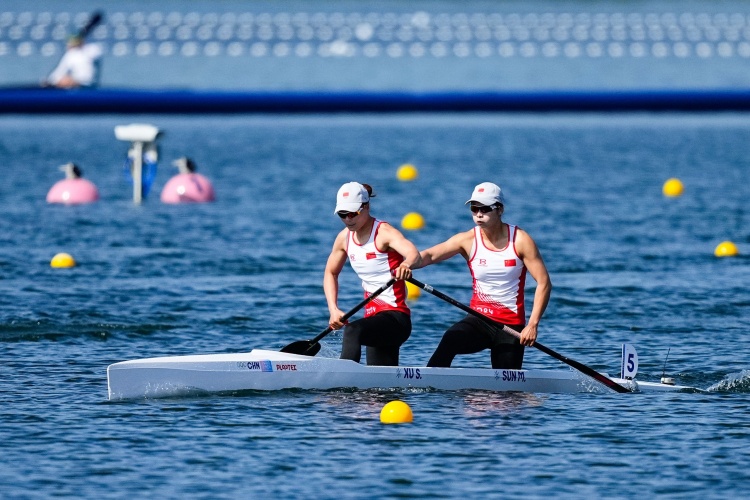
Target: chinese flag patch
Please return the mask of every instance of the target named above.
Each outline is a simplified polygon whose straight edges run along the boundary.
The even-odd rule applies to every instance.
[[[375,259],[376,257],[376,253],[372,252],[368,252],[370,253],[366,253],[366,259],[368,260]]]
[[[512,267],[516,265],[516,259],[509,259],[505,260],[505,267]]]

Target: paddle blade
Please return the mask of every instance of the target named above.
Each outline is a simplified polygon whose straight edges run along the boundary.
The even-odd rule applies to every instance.
[[[282,348],[280,352],[302,355],[310,356],[314,356],[320,351],[321,345],[317,342],[315,342],[308,340],[294,342]]]

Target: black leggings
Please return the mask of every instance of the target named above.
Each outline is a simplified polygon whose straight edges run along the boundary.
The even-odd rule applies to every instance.
[[[437,348],[428,362],[427,367],[449,367],[457,354],[471,354],[487,349],[491,349],[491,358],[492,368],[521,369],[524,355],[524,346],[520,344],[519,339],[503,331],[501,323],[496,327],[472,315],[469,315],[449,328],[444,334]],[[525,325],[507,325],[520,333]]]
[[[400,346],[410,337],[412,327],[410,315],[402,312],[394,311],[384,311],[371,316],[357,320],[347,324],[344,329],[341,355],[339,359],[347,359],[359,362],[361,358],[361,345],[367,346],[366,353],[367,365],[392,366],[398,366]]]

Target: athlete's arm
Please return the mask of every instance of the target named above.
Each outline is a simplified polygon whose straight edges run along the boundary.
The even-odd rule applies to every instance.
[[[379,227],[376,237],[376,247],[384,251],[393,250],[400,254],[404,259],[402,263],[393,272],[394,277],[399,280],[403,280],[412,277],[412,269],[420,267],[421,259],[419,251],[415,245],[405,237],[400,231],[389,224],[383,223]]]
[[[338,291],[338,277],[346,262],[347,257],[345,244],[347,236],[348,229],[343,229],[337,236],[334,242],[333,247],[326,264],[323,283],[324,291],[330,313],[329,326],[334,329],[338,329],[342,328],[344,324],[340,319],[345,313],[340,310],[337,305]]]
[[[70,72],[72,68],[71,61],[71,57],[69,51],[66,51],[56,67],[47,77],[45,81],[50,84],[54,85],[58,84],[63,77]]]
[[[536,341],[538,334],[538,326],[542,316],[549,302],[552,286],[548,271],[536,244],[532,238],[523,230],[517,228],[516,233],[515,249],[517,253],[523,262],[532,278],[536,281],[537,285],[534,297],[532,310],[528,321],[521,334],[521,342],[523,345],[530,346]]]
[[[422,261],[420,267],[424,267],[450,258],[460,253],[467,261],[473,241],[473,229],[468,231],[456,234],[447,240],[434,246],[422,251],[421,254]]]

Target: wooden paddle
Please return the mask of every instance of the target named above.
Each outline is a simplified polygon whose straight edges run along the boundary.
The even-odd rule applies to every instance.
[[[619,393],[626,393],[631,391],[613,381],[589,367],[581,363],[566,357],[543,345],[538,342],[534,342],[533,346],[543,352],[561,361]],[[474,310],[437,290],[431,286],[423,283],[413,278],[409,278],[407,281],[459,308],[485,321],[495,327],[500,325],[479,312]],[[503,331],[516,337],[520,338],[520,334],[506,325],[502,326]]]
[[[303,355],[314,356],[320,351],[321,347],[319,341],[334,330],[330,326],[311,340],[296,341],[284,347],[280,351],[282,352]],[[384,285],[375,291],[343,316],[340,321],[344,322],[356,313],[367,304],[393,285],[397,279],[392,278]]]

